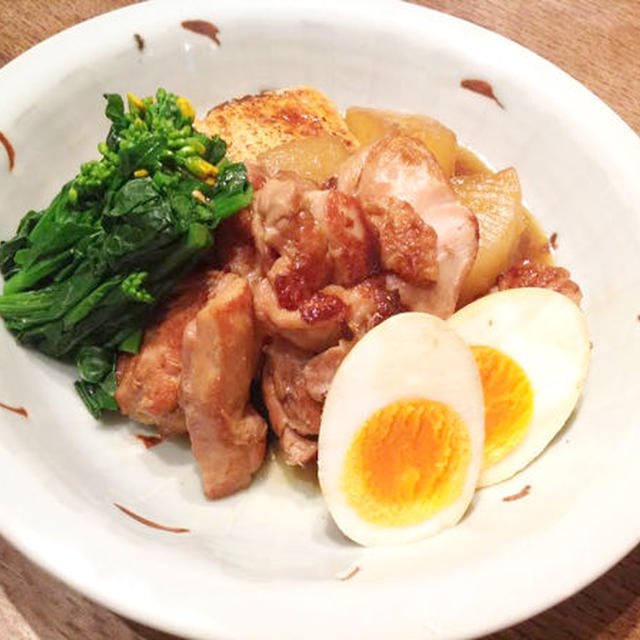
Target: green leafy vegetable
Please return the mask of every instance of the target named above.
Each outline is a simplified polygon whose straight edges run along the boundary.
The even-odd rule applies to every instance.
[[[92,413],[98,417],[103,409],[118,409],[113,396],[116,387],[115,366],[118,351],[134,353],[139,349],[143,330],[154,307],[168,295],[178,279],[195,266],[213,243],[212,230],[223,220],[249,204],[253,196],[245,165],[226,160],[226,143],[218,137],[209,138],[193,129],[193,109],[187,100],[159,89],[154,99],[127,95],[128,110],[121,95],[107,94],[105,114],[112,124],[105,141],[97,146],[102,158],[82,164],[79,174],[63,187],[45,210],[27,212],[12,239],[0,243],[0,271],[6,280],[0,300],[0,313],[10,331],[23,343],[59,360],[76,361],[80,379],[75,386]]]

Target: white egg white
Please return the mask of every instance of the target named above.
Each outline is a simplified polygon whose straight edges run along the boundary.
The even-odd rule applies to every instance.
[[[469,345],[485,345],[498,350],[512,358],[525,371],[533,390],[533,413],[529,428],[518,446],[503,458],[480,473],[479,486],[491,485],[511,477],[539,455],[562,427],[575,407],[587,375],[591,347],[585,315],[575,303],[565,296],[552,290],[540,288],[517,288],[487,295],[462,308],[447,321]]]
[[[457,523],[466,511],[474,493],[482,461],[484,438],[484,409],[481,383],[473,355],[463,340],[442,319],[423,313],[403,313],[390,318],[366,334],[354,347],[340,366],[330,387],[323,410],[318,449],[318,472],[321,488],[330,512],[338,526],[350,538],[364,545],[398,544],[418,540]],[[471,444],[471,457],[463,490],[455,502],[423,522],[406,526],[385,527],[363,520],[348,503],[340,485],[347,451],[355,435],[375,412],[392,403],[412,399],[426,399],[446,404],[457,412],[467,426]]]

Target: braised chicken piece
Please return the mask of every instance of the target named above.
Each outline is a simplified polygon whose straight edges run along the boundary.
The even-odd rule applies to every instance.
[[[152,324],[146,330],[141,348],[136,355],[123,355],[117,360],[117,377],[118,385],[115,396],[121,412],[142,423],[156,425],[163,437],[187,431],[184,414],[179,402],[182,367],[182,341],[185,328],[207,302],[209,287],[214,276],[209,272],[197,272],[182,280],[178,285],[175,293],[159,312]]]
[[[297,309],[317,291],[331,282],[332,266],[328,256],[326,239],[318,230],[314,220],[308,212],[302,211],[297,216],[299,228],[302,232],[299,242],[287,244],[285,250],[275,262],[268,272],[267,277],[275,290],[279,305],[283,308],[291,311]]]
[[[350,350],[353,345],[352,341],[341,340],[338,344],[311,358],[305,364],[302,372],[307,393],[310,397],[318,402],[323,403],[325,399],[334,376],[338,368]]]
[[[275,177],[268,179],[256,195],[252,210],[254,215],[253,230],[255,244],[261,254],[263,270],[277,291],[280,304],[289,310],[298,308],[301,303],[324,285],[334,283],[346,286],[353,286],[378,270],[378,248],[376,236],[358,201],[337,191],[319,190],[310,182],[290,173],[280,172]]]
[[[291,466],[305,466],[314,461],[317,456],[317,440],[307,437],[301,435],[293,429],[285,429],[279,439],[279,444],[284,456],[284,461]]]
[[[185,328],[182,344],[182,373],[180,399],[194,455],[200,466],[205,494],[210,498],[220,498],[249,485],[253,473],[261,466],[265,453],[267,428],[265,422],[249,404],[250,385],[256,368],[259,350],[250,288],[246,279],[231,273],[219,275],[210,290],[207,302]]]
[[[561,267],[546,265],[525,259],[513,266],[503,274],[498,277],[497,286],[498,290],[526,287],[538,287],[551,289],[565,295],[579,306],[583,295],[578,285],[570,279],[569,271]]]
[[[349,311],[342,295],[336,295],[327,289],[335,283],[349,287],[357,285],[379,270],[379,252],[376,234],[367,217],[356,199],[336,191],[318,190],[313,184],[290,173],[282,172],[267,180],[257,193],[252,206],[253,221],[251,227],[255,245],[261,257],[262,278],[251,279],[257,319],[268,335],[284,337],[298,347],[311,352],[318,352],[334,345],[342,338],[348,336]]]
[[[315,356],[297,348],[283,340],[278,339],[264,349],[266,357],[262,380],[263,395],[269,414],[273,430],[280,439],[280,445],[286,461],[290,464],[304,465],[316,456],[316,437],[319,431],[323,403],[332,380],[338,367],[351,348],[352,343],[344,341]]]
[[[251,225],[252,225],[252,217],[249,210],[245,209],[228,219],[223,221],[216,230],[215,241],[213,248],[213,263],[223,270],[248,278],[252,278],[260,276],[261,262],[253,240]]]
[[[251,380],[256,369],[260,345],[256,331],[251,292],[247,280],[235,274],[212,271],[201,271],[184,279],[152,325],[146,331],[139,354],[120,356],[117,368],[118,387],[115,396],[122,413],[147,424],[156,425],[162,435],[169,436],[188,431],[195,456],[201,468],[206,495],[211,498],[227,495],[249,484],[252,474],[261,464],[264,457],[267,427],[264,421],[248,403]]]
[[[404,310],[399,294],[395,289],[388,287],[386,276],[373,276],[351,288],[345,288],[334,285],[326,287],[322,292],[340,298],[347,309],[346,322],[350,337],[357,339],[361,338],[365,333],[389,317]]]
[[[279,255],[291,253],[305,238],[307,233],[311,233],[313,237],[305,239],[313,245],[323,241],[318,229],[314,229],[313,219],[309,216],[300,220],[299,215],[302,210],[301,203],[303,195],[308,191],[316,189],[316,184],[291,172],[281,172],[265,179],[261,188],[255,192],[254,199],[250,210],[252,218],[252,232],[253,240],[262,260],[262,269],[265,274]],[[301,222],[306,226],[301,228]]]
[[[264,278],[255,285],[253,290],[256,317],[261,328],[267,335],[283,337],[299,348],[311,352],[317,353],[337,343],[339,339],[346,335],[347,310],[344,303],[335,296],[331,298],[316,294],[302,304],[300,309],[288,310],[280,305],[275,291],[268,279]]]
[[[317,452],[316,437],[319,431],[322,408],[322,403],[310,395],[303,372],[312,355],[281,339],[277,339],[265,348],[265,363],[262,376],[262,386],[263,396],[269,415],[271,426],[279,439],[286,463],[294,465],[303,465],[314,459]]]
[[[390,197],[378,204],[367,206],[367,213],[378,233],[380,248],[380,260],[382,269],[395,274],[408,283],[421,287],[428,287],[438,279],[437,245],[437,236],[433,228],[424,221],[407,202]]]
[[[333,346],[327,346],[321,351],[312,348],[318,344],[308,344],[302,348],[282,338],[293,334],[281,329],[277,331],[278,338],[265,348],[265,364],[262,374],[262,391],[272,427],[277,436],[286,462],[295,465],[303,465],[314,459],[317,451],[316,436],[319,430],[322,406],[335,372],[355,342],[372,328],[387,318],[402,310],[397,292],[387,290],[384,277],[378,276],[366,280],[351,288],[330,285],[315,294],[306,304],[326,298],[340,301],[346,333],[350,339],[333,338]],[[309,308],[302,306],[302,314]]]
[[[418,140],[405,136],[388,136],[367,147],[363,148],[342,165],[336,188],[357,197],[365,208],[383,206],[390,198],[406,202],[437,235],[437,280],[432,284],[420,287],[394,274],[388,284],[397,287],[403,305],[411,310],[430,312],[445,318],[453,313],[463,281],[474,261],[478,246],[478,225],[474,214],[458,201],[435,158]],[[406,281],[407,287],[397,286]]]
[[[347,287],[352,287],[379,270],[379,247],[375,231],[357,199],[335,190],[315,190],[306,192],[302,199],[301,206],[310,213],[326,239],[327,257],[331,267],[331,283]]]

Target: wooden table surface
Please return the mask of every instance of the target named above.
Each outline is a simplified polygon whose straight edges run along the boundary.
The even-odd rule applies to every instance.
[[[504,35],[532,49],[574,76],[606,102],[640,135],[640,0],[457,0],[417,0],[421,4],[467,19]],[[40,569],[0,538],[0,639],[25,640],[178,640],[173,637],[126,620],[89,601]],[[640,545],[609,572],[578,594],[537,617],[493,636],[502,640],[522,638],[544,639],[585,638],[640,640]],[[115,8],[131,4],[131,0],[0,0],[0,67],[39,41],[82,20]]]

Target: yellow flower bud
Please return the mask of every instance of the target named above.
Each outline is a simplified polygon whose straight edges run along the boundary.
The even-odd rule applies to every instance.
[[[138,97],[128,92],[127,92],[126,96],[128,101],[130,111],[134,107],[140,111],[144,113],[146,108],[144,102]]]
[[[189,100],[183,97],[177,97],[177,104],[181,112],[184,117],[193,118],[195,117],[195,113],[194,109]]]

